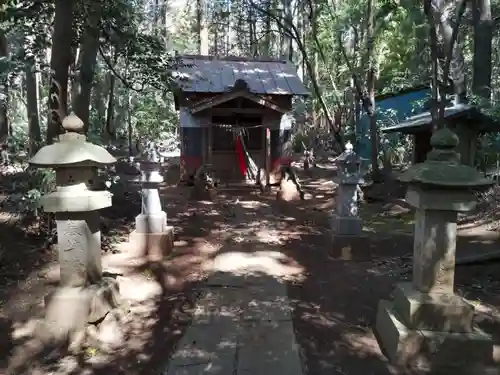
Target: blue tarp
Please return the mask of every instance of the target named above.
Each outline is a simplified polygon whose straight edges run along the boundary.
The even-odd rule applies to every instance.
[[[380,129],[400,122],[411,116],[421,113],[425,110],[423,104],[431,93],[429,88],[423,88],[423,89],[406,92],[387,97],[376,102],[376,110],[377,124]],[[370,160],[371,152],[371,143],[370,136],[369,119],[365,112],[363,113],[357,126],[356,133],[356,152],[362,157]],[[387,137],[397,138],[399,135],[387,135]]]

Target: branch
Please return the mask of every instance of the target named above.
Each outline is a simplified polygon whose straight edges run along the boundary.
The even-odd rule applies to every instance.
[[[307,55],[307,52],[304,45],[301,40],[299,31],[293,22],[285,18],[281,18],[269,11],[260,7],[253,2],[253,0],[248,0],[249,4],[256,10],[262,14],[267,16],[274,20],[278,26],[284,30],[289,30],[291,37],[295,40],[304,60],[312,84],[318,100],[330,127],[330,129],[334,132],[334,136],[337,142],[343,147],[343,141],[340,132],[340,127],[336,128],[335,122],[332,118],[322,95],[321,89],[314,75],[314,71],[310,61]]]
[[[467,0],[461,0],[457,8],[457,16],[456,23],[453,28],[452,33],[451,40],[447,51],[445,51],[445,64],[443,70],[443,81],[447,82],[449,73],[451,62],[453,58],[454,47],[455,48],[458,37],[459,30],[460,28],[461,20],[466,9]]]
[[[124,88],[130,89],[137,92],[141,92],[145,89],[143,84],[141,89],[134,89],[133,84],[129,84],[126,79],[121,76],[115,69],[112,65],[108,58],[105,55],[105,54],[102,49],[102,46],[99,46],[99,53],[100,55],[103,59],[107,66],[116,78],[118,78],[121,83],[126,87]]]
[[[351,74],[356,91],[360,99],[361,99],[363,108],[369,117],[374,115],[373,105],[372,104],[367,91],[363,89],[363,87],[357,75],[353,65],[348,56],[344,45],[342,42],[341,33],[339,30],[337,33],[337,39],[339,44],[341,48],[341,52],[345,62]],[[336,10],[334,6],[330,7],[329,6],[330,16],[335,23],[337,19],[335,14]]]
[[[460,0],[457,10],[456,22],[452,27],[449,20],[443,18],[443,10],[439,8],[432,0],[428,0],[425,4],[424,11],[427,15],[431,26],[431,39],[436,39],[430,41],[436,44],[433,48],[437,49],[437,34],[434,38],[432,33],[436,34],[436,25],[439,24],[443,34],[444,46],[444,61],[442,82],[447,85],[449,74],[451,61],[453,60],[456,44],[461,23],[461,20],[466,9],[467,0]],[[436,129],[444,126],[445,105],[445,101],[440,98],[439,99],[440,93],[434,91],[437,90],[437,82],[434,82],[433,94],[436,106],[438,99],[439,101],[439,109],[435,125]],[[433,65],[439,64],[437,62],[437,57],[433,57]],[[437,81],[437,72],[434,72],[434,81]],[[452,29],[451,36],[449,36],[449,29]],[[437,70],[437,67],[433,66],[433,70]]]

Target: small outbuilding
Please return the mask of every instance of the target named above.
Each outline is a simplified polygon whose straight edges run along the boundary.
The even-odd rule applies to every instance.
[[[292,100],[294,96],[306,96],[310,94],[297,74],[294,65],[285,60],[187,55],[181,57],[182,64],[174,71],[175,85],[174,95],[176,108],[180,113],[181,161],[183,178],[193,174],[202,165],[209,165],[217,177],[225,182],[239,181],[258,178],[249,174],[249,169],[265,169],[268,177],[276,167],[283,162],[283,146],[293,125]]]
[[[452,105],[445,108],[445,119],[446,125],[456,133],[459,138],[458,150],[461,155],[462,163],[468,165],[474,165],[477,145],[477,140],[480,134],[496,132],[500,132],[500,123],[484,113],[475,106],[461,103]],[[399,133],[413,135],[413,163],[419,163],[425,161],[427,153],[431,150],[430,139],[432,135],[432,114],[428,111],[408,118],[397,124],[383,128],[381,131],[385,133]]]

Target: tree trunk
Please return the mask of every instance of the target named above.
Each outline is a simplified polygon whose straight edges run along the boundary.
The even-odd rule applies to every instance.
[[[88,20],[88,24],[83,37],[81,48],[81,62],[79,78],[78,77],[79,88],[74,103],[74,113],[84,122],[84,131],[86,135],[89,129],[90,106],[92,86],[99,47],[99,23],[101,16],[101,5],[97,1],[92,8]]]
[[[109,141],[110,140],[115,138],[115,128],[114,124],[115,114],[115,95],[116,78],[113,72],[109,72],[109,88],[107,108],[106,115],[106,121],[104,130],[103,134],[105,139]],[[113,60],[113,65],[115,68],[117,64],[118,54],[116,48],[115,48]]]
[[[3,64],[0,64],[0,141],[1,143],[5,142],[9,133],[9,126],[7,110],[8,110],[8,67],[7,63]],[[0,59],[6,59],[3,61],[7,61],[8,53],[8,45],[6,36],[4,32],[0,29]]]
[[[209,53],[208,26],[206,20],[206,16],[205,11],[206,7],[205,0],[196,0],[196,14],[198,38],[198,50],[201,55],[208,55]]]
[[[51,80],[49,94],[49,104],[50,116],[48,117],[47,134],[46,142],[50,145],[62,130],[61,124],[63,119],[67,114],[68,90],[68,70],[73,59],[71,46],[72,44],[73,26],[73,0],[55,0],[55,23],[52,38],[51,60],[50,65],[53,73]]]
[[[264,26],[265,33],[264,38],[264,44],[263,48],[265,56],[270,56],[271,54],[271,37],[272,33],[271,28],[271,18],[270,14],[272,2],[272,0],[267,0],[266,3],[266,14],[264,14],[265,19]]]
[[[378,179],[380,173],[378,163],[378,145],[379,147],[377,126],[375,112],[375,90],[376,72],[374,50],[375,13],[376,7],[375,0],[368,0],[367,9],[367,17],[366,38],[367,42],[366,47],[366,54],[368,62],[367,79],[367,88],[371,109],[371,111],[367,111],[369,118],[369,122],[371,146],[371,157],[373,176],[374,180]],[[363,64],[361,68],[365,68]]]
[[[436,130],[445,126],[445,111],[446,101],[444,96],[448,91],[450,71],[453,84],[453,90],[455,102],[457,103],[466,99],[465,71],[462,45],[457,43],[459,30],[461,19],[465,11],[467,2],[466,0],[461,0],[457,7],[457,14],[454,27],[446,16],[447,13],[447,4],[442,0],[427,0],[424,4],[424,12],[427,16],[430,27],[431,53],[432,57],[434,86],[433,91],[433,106],[437,107],[437,121],[433,113],[433,129]],[[444,62],[442,78],[440,84],[442,85],[438,91],[437,72],[439,66],[437,41],[438,31],[443,43],[443,54]]]
[[[284,14],[285,20],[285,25],[289,25],[293,24],[293,19],[292,0],[283,0],[283,3],[285,15]],[[293,61],[293,36],[288,33],[289,35],[286,36],[285,41],[285,51],[287,58],[289,61]],[[300,39],[300,33],[297,33],[296,37]]]
[[[490,0],[473,0],[474,43],[473,68],[473,80],[472,89],[474,94],[488,103],[491,99],[492,54],[493,24],[491,13],[491,5]]]
[[[38,99],[38,85],[37,76],[35,71],[36,65],[34,59],[30,59],[26,62],[25,75],[27,109],[28,125],[29,147],[29,156],[33,156],[38,150],[41,144],[41,134],[39,118]]]

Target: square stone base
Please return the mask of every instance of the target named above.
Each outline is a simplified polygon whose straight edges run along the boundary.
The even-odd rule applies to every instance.
[[[165,212],[163,212],[156,214],[140,214],[136,217],[135,221],[136,225],[135,227],[137,232],[143,233],[150,232],[155,233],[159,233],[163,232],[166,226],[167,222],[167,216]]]
[[[420,330],[410,330],[403,324],[401,318],[395,313],[392,302],[382,300],[379,304],[377,314],[375,332],[381,350],[393,365],[419,369],[431,374],[447,374],[480,375],[471,370],[483,366],[494,365],[494,343],[491,337],[484,333],[477,331],[469,333],[456,333]]]
[[[136,257],[146,257],[153,261],[160,260],[169,255],[173,249],[174,235],[173,227],[167,226],[165,231],[158,233],[140,233],[136,231],[131,232],[129,239],[131,256]]]
[[[456,332],[469,333],[473,331],[472,324],[474,313],[474,307],[462,298],[454,294],[432,294],[422,293],[415,289],[411,283],[399,283],[394,293],[394,307],[404,323],[411,329],[447,332]]]
[[[341,217],[334,213],[331,219],[331,223],[332,233],[335,235],[357,235],[361,234],[363,229],[362,220],[358,217]]]

